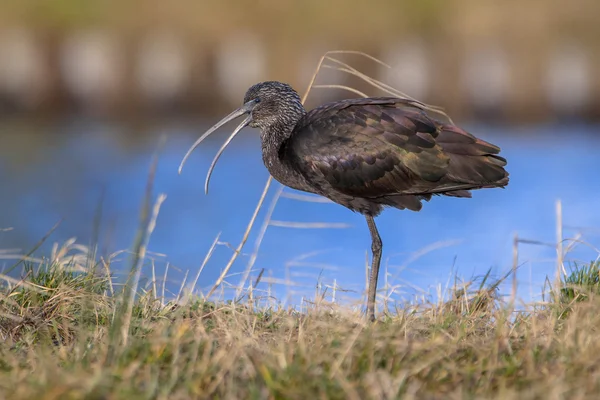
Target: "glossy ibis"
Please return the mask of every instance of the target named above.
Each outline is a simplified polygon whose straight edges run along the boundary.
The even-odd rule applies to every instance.
[[[181,163],[179,173],[190,154],[207,136],[232,119],[245,115],[245,119],[234,131],[219,150],[208,171],[205,186],[206,193],[211,173],[220,155],[241,129],[248,125],[260,130],[263,162],[274,179],[291,188],[320,195],[365,216],[372,240],[372,264],[368,291],[367,312],[369,319],[374,320],[377,282],[382,251],[382,243],[374,219],[386,206],[417,211],[422,208],[421,200],[429,201],[434,194],[458,197],[471,197],[469,190],[482,188],[503,187],[508,184],[508,174],[505,170],[506,160],[498,155],[500,148],[477,138],[456,126],[436,120],[428,116],[422,104],[412,100],[390,97],[358,98],[328,103],[306,112],[298,94],[290,85],[274,81],[255,84],[246,91],[242,106],[224,118],[203,134],[188,151]]]

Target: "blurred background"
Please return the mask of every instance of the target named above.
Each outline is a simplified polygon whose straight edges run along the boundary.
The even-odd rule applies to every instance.
[[[241,238],[268,176],[261,159],[258,133],[248,128],[223,155],[214,173],[209,196],[203,193],[204,177],[212,157],[231,128],[225,128],[194,153],[180,177],[176,169],[185,151],[201,133],[241,103],[246,87],[261,80],[284,80],[303,93],[323,52],[338,49],[364,51],[391,65],[390,69],[360,56],[342,55],[338,57],[361,71],[427,103],[443,107],[461,127],[502,147],[512,179],[507,189],[475,192],[473,199],[435,198],[418,213],[387,210],[378,220],[384,244],[385,273],[379,283],[397,298],[435,292],[457,273],[468,280],[491,269],[498,276],[511,268],[514,234],[543,244],[519,246],[519,293],[524,299],[537,298],[546,275],[553,276],[556,263],[556,200],[563,201],[563,237],[585,241],[571,248],[565,263],[586,262],[599,256],[593,246],[600,237],[598,154],[600,147],[600,3],[595,0],[508,0],[497,2],[476,0],[366,1],[230,1],[2,0],[0,10],[0,257],[28,252],[60,220],[60,225],[35,254],[48,255],[52,245],[75,237],[80,245],[98,243],[101,256],[129,247],[134,239],[151,158],[162,134],[167,139],[161,151],[154,190],[168,194],[150,242],[151,257],[160,276],[169,265],[168,290],[176,293],[183,279],[192,279],[218,232],[220,242],[197,282],[200,289],[211,288]],[[304,297],[314,296],[316,284],[339,288],[337,296],[359,297],[365,286],[365,256],[370,253],[370,238],[363,218],[341,207],[292,197],[297,193],[274,184],[244,250],[230,271],[227,283],[236,286],[250,262],[253,279],[263,271],[261,290],[274,290],[279,300],[297,304]],[[373,95],[382,95],[353,76],[325,69],[316,82],[352,86]],[[356,95],[341,90],[313,89],[306,106]],[[113,265],[127,265],[127,256],[119,255]],[[279,197],[270,216],[268,205]]]

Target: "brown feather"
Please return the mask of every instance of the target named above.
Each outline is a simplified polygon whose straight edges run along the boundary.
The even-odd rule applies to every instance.
[[[421,200],[434,194],[456,197],[471,197],[469,190],[490,187],[505,186],[508,182],[508,173],[503,169],[507,161],[498,155],[500,148],[476,137],[460,128],[434,120],[412,102],[394,98],[371,98],[367,99],[352,99],[324,105],[307,113],[296,126],[287,144],[283,157],[309,181],[316,192],[355,210],[360,198],[380,204],[418,211],[421,207]]]

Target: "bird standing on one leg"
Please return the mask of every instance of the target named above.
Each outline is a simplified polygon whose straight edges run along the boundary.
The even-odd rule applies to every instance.
[[[385,206],[416,211],[421,209],[421,200],[430,200],[432,195],[443,195],[457,197],[471,197],[469,190],[504,186],[508,185],[508,174],[505,170],[506,160],[498,155],[500,148],[475,137],[454,125],[442,123],[428,116],[420,103],[406,99],[387,97],[349,99],[325,104],[310,111],[306,111],[297,92],[289,85],[274,81],[257,83],[246,91],[243,105],[212,127],[194,143],[181,162],[179,173],[190,154],[207,136],[229,121],[243,115],[247,115],[219,150],[208,171],[205,186],[206,193],[212,171],[218,159],[226,147],[242,128],[248,125],[260,129],[263,161],[273,178],[291,188],[324,196],[335,202],[364,215],[371,235],[373,254],[368,292],[367,313],[370,320],[374,320],[378,274],[382,253],[382,243],[374,219]]]

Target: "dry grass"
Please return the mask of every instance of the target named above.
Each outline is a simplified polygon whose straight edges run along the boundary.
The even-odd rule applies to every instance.
[[[350,399],[432,398],[592,398],[600,389],[600,342],[595,338],[600,321],[598,296],[587,289],[578,289],[575,296],[567,290],[557,302],[515,313],[495,295],[497,282],[483,282],[479,287],[453,290],[449,302],[399,306],[374,324],[367,324],[362,316],[339,305],[322,303],[302,313],[291,310],[207,302],[194,297],[184,304],[165,303],[151,291],[141,293],[132,304],[128,340],[121,340],[115,316],[123,311],[117,297],[109,296],[109,277],[95,273],[74,271],[75,265],[56,261],[34,266],[28,263],[24,279],[7,283],[2,289],[0,304],[0,397],[9,399],[118,399],[158,398],[293,399],[315,398]],[[597,276],[598,266],[587,275]],[[596,278],[589,287],[598,287]]]

